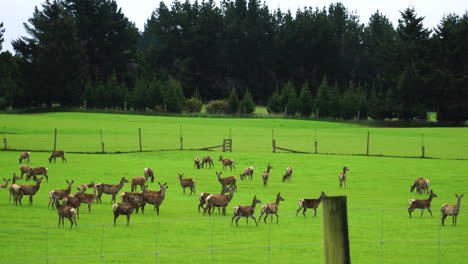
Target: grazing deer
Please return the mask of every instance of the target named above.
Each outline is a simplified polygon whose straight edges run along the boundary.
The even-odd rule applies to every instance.
[[[265,214],[264,221],[266,225],[266,218],[269,216],[267,215],[271,215],[271,223],[273,220],[273,214],[276,215],[277,219],[277,224],[279,220],[279,217],[277,213],[280,201],[284,201],[285,200],[278,192],[276,199],[277,200],[273,203],[270,203],[262,205],[261,210],[261,214],[259,218],[259,221],[261,221],[261,217]]]
[[[21,207],[22,205],[22,199],[24,195],[29,195],[29,205],[32,205],[33,203],[33,197],[37,192],[40,188],[40,185],[43,179],[43,177],[42,177],[38,179],[37,179],[35,185],[20,185],[19,188],[19,194],[17,198],[17,199]]]
[[[17,202],[17,198],[19,194],[19,191],[20,185],[18,185],[16,184],[16,180],[19,180],[23,178],[16,176],[15,172],[13,175],[12,182],[12,183],[9,188],[9,194],[10,192],[9,201],[10,204],[12,196],[16,205]]]
[[[421,218],[425,209],[427,209],[431,215],[432,217],[432,213],[430,209],[432,198],[437,197],[437,195],[431,190],[430,189],[429,198],[425,200],[417,199],[410,199],[409,202],[410,207],[408,209],[409,215],[411,219],[412,215],[412,212],[416,209],[422,209],[421,214]]]
[[[267,170],[262,173],[263,185],[266,186],[267,186],[268,182],[269,176],[270,171],[273,167],[268,164],[267,169]]]
[[[73,180],[71,181],[66,180],[67,185],[68,185],[67,189],[55,190],[51,190],[49,193],[49,199],[48,208],[52,205],[53,207],[55,199],[56,200],[61,200],[69,195],[71,191],[71,187],[74,182]]]
[[[219,161],[221,161],[223,165],[223,170],[226,170],[226,167],[229,166],[231,171],[232,171],[233,167],[235,171],[235,163],[233,159],[223,159],[223,155],[222,157],[220,154]]]
[[[457,217],[459,213],[460,205],[463,194],[459,196],[456,193],[455,196],[457,199],[457,203],[458,204],[454,205],[445,204],[441,206],[442,220],[442,226],[444,226],[444,222],[446,217],[450,215],[451,217],[452,215],[452,225],[455,226],[456,226],[457,221]]]
[[[42,175],[45,176],[46,180],[47,183],[48,181],[48,168],[42,167],[38,167],[34,168],[30,168],[27,174],[26,181],[28,181],[32,176],[34,180],[36,180],[38,175]]]
[[[116,195],[120,190],[123,187],[124,183],[128,183],[128,180],[124,177],[122,177],[119,184],[110,184],[100,183],[96,185],[98,190],[97,201],[102,203],[102,202],[101,198],[103,193],[112,195],[111,203],[116,201]]]
[[[81,200],[77,197],[71,196],[73,197],[67,196],[63,198],[63,205],[69,206],[75,208],[76,210],[77,216],[79,220],[79,209],[81,204]]]
[[[206,204],[206,198],[212,193],[201,193],[198,195],[199,197],[200,204],[198,206],[198,211],[200,214],[200,208],[205,209],[204,205]],[[223,193],[229,192],[229,188],[225,186],[222,186],[222,190],[221,190],[220,194],[225,194]],[[220,210],[219,208],[218,206],[218,210]]]
[[[137,214],[138,212],[138,210],[141,205],[143,202],[144,198],[142,193],[123,192],[120,195],[121,198],[123,203],[129,203],[133,204],[136,209]]]
[[[204,165],[207,164],[209,165],[209,169],[210,168],[214,167],[213,158],[210,156],[206,156],[204,157],[203,157],[201,165],[202,168],[204,168]]]
[[[92,182],[89,184],[80,184],[77,189],[78,189],[79,192],[83,192],[84,193],[87,189],[88,188],[93,188],[95,185],[94,181],[90,181]]]
[[[197,167],[195,168],[199,169],[201,168],[200,159],[199,157],[195,157],[194,160],[194,166],[193,168]]]
[[[168,188],[168,187],[167,183],[162,184],[158,182],[160,186],[160,191],[152,191],[146,190],[142,191],[144,200],[141,206],[142,212],[143,214],[144,212],[144,208],[147,202],[148,203],[153,204],[158,216],[159,216],[159,208],[165,198],[165,193]]]
[[[257,203],[261,203],[261,201],[256,199],[256,196],[254,196],[251,206],[238,206],[234,207],[234,215],[231,220],[231,227],[235,217],[236,219],[236,226],[238,226],[238,222],[241,217],[246,217],[246,222],[248,225],[248,217],[253,218],[257,226],[258,224],[255,217],[253,216],[254,214],[255,208]]]
[[[95,186],[93,186],[93,194],[90,194],[84,193],[84,190],[77,189],[80,191],[73,196],[76,197],[79,199],[80,199],[81,203],[86,203],[88,206],[88,212],[91,212],[91,203],[96,199],[97,195],[97,187]]]
[[[228,187],[226,186],[231,185],[234,190],[237,191],[237,185],[236,187],[237,178],[233,176],[225,177],[226,178],[221,178],[221,176],[222,172],[215,172],[217,175],[218,180],[222,186],[223,187]]]
[[[190,195],[195,194],[196,190],[195,191],[196,184],[196,180],[194,179],[189,178],[187,179],[182,179],[182,178],[184,174],[180,174],[179,172],[178,177],[181,186],[183,189],[183,194],[185,194],[185,188],[189,187],[191,192],[190,191]]]
[[[344,168],[343,166],[343,172],[339,174],[339,186],[341,189],[344,185],[344,188],[346,188],[346,172],[350,170],[345,166]]]
[[[65,157],[65,152],[63,151],[53,151],[49,159],[49,162],[50,164],[53,158],[55,164],[56,162],[56,158],[61,158],[63,163],[67,161]]]
[[[121,215],[126,215],[127,217],[127,226],[128,226],[130,221],[130,217],[134,210],[136,208],[134,204],[130,203],[114,203],[112,207],[114,215],[114,226],[116,226],[116,221],[120,214]]]
[[[136,177],[132,178],[131,183],[131,192],[136,191],[137,185],[139,185],[143,191],[143,189],[146,183],[146,181],[145,177],[137,176],[139,177]]]
[[[21,164],[23,160],[26,160],[28,164],[30,161],[30,154],[32,153],[28,152],[23,152],[20,154],[19,163]]]
[[[320,197],[317,199],[300,199],[299,202],[299,208],[296,213],[296,216],[301,209],[303,209],[303,214],[305,217],[305,213],[308,208],[313,208],[314,210],[314,217],[316,217],[317,212],[316,210],[319,205],[324,197],[327,197],[325,193],[322,190]]]
[[[5,182],[5,184],[0,184],[0,188],[7,188],[8,186],[8,184],[11,179],[7,179],[3,178],[3,179]]]
[[[24,174],[26,174],[27,178],[26,176],[27,180],[29,180],[28,175],[30,169],[32,169],[28,166],[23,165],[23,166],[20,167],[21,179],[22,179]]]
[[[254,179],[253,178],[254,167],[252,166],[250,166],[246,168],[242,174],[240,174],[240,179],[243,180],[248,176],[250,176],[250,180]]]
[[[232,200],[234,192],[235,189],[233,187],[229,189],[229,195],[221,194],[212,194],[208,196],[205,200],[206,206],[203,214],[204,216],[208,210],[209,215],[211,215],[214,209],[214,207],[221,207],[222,209],[222,213],[225,217],[226,213],[226,208],[231,200]]]
[[[289,180],[290,182],[292,175],[293,171],[292,167],[287,167],[286,170],[285,176],[284,174],[282,179],[283,183],[284,181]]]
[[[423,194],[424,192],[429,193],[429,189],[430,181],[427,179],[420,177],[422,178],[417,178],[414,182],[414,183],[410,188],[410,192],[413,192],[416,187],[416,192],[419,194]]]
[[[59,201],[57,200],[55,200],[55,205],[57,209],[59,218],[58,226],[60,226],[60,222],[64,228],[64,218],[68,218],[71,223],[70,230],[72,227],[74,223],[76,228],[77,227],[77,223],[76,219],[77,211],[76,209],[70,206],[64,205],[60,205]]]
[[[144,168],[144,176],[147,182],[149,177],[150,179],[151,177],[151,183],[155,182],[154,181],[154,171],[150,168]]]

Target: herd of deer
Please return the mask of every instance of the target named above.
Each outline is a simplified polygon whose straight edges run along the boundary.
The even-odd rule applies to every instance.
[[[71,194],[73,181],[66,180],[67,188],[60,190],[50,190],[48,208],[56,206],[59,218],[59,226],[64,224],[65,217],[71,222],[70,228],[77,225],[76,219],[79,218],[79,208],[82,203],[87,203],[90,214],[92,202],[102,203],[102,194],[110,194],[115,225],[117,218],[121,215],[127,215],[127,225],[129,225],[131,215],[135,210],[138,214],[139,208],[144,214],[144,208],[147,203],[154,205],[154,209],[159,216],[159,208],[164,200],[166,191],[168,187],[167,183],[159,183],[160,191],[154,191],[148,190],[147,182],[154,182],[154,171],[150,168],[144,168],[144,176],[135,177],[131,179],[131,192],[121,192],[122,203],[116,203],[116,196],[125,184],[130,182],[123,176],[118,184],[93,183],[79,185],[76,193]],[[33,205],[33,196],[39,191],[43,178],[48,182],[48,168],[42,167],[32,168],[23,164],[20,168],[21,177],[14,173],[9,187],[10,179],[3,179],[6,184],[0,184],[0,188],[8,188],[10,193],[9,202],[13,196],[14,204],[22,206],[22,199],[24,195],[29,195],[29,205]],[[237,190],[237,178],[233,176],[221,178],[222,172],[216,172],[218,181],[221,185],[221,190],[219,194],[201,193],[197,196],[199,200],[198,211],[203,208],[203,215],[212,214],[216,206],[221,214],[226,216],[226,209]],[[410,199],[408,211],[411,218],[414,209],[422,209],[421,218],[426,208],[432,216],[430,206],[433,198],[438,196],[429,188],[430,180],[418,177],[410,188],[410,193],[415,190],[419,194],[429,194],[429,199]],[[231,225],[235,221],[237,226],[240,218],[245,217],[247,224],[250,217],[258,225],[257,220],[254,216],[256,205],[262,202],[254,196],[251,205],[235,205]],[[460,204],[463,194],[459,195],[455,194],[458,203],[453,205],[443,204],[441,208],[443,226],[447,216],[452,216],[452,225],[456,226],[458,216],[460,209]],[[275,202],[262,205],[259,220],[264,216],[265,223],[268,216],[276,216],[277,224],[279,220],[278,209],[280,202],[285,200],[278,192]],[[314,209],[314,218],[317,214],[317,209],[326,194],[322,191],[320,196],[316,199],[300,199],[296,217],[301,210],[304,216],[307,209]],[[184,174],[179,173],[178,178],[184,194],[186,188],[190,188],[190,195],[196,194],[196,179],[183,178]],[[201,159],[197,156],[194,160],[194,168],[214,167],[213,159],[210,155]],[[236,169],[234,159],[225,159],[221,155],[218,160],[222,163],[224,171],[229,167],[231,171]],[[248,179],[253,180],[254,167],[248,166],[240,176],[241,180]],[[50,163],[57,158],[61,158],[62,162],[66,162],[65,151],[53,151],[49,159]],[[346,174],[349,168],[343,166],[343,171],[339,175],[339,188],[346,188]],[[263,185],[267,187],[270,171],[273,167],[268,163],[266,171],[262,172]],[[287,167],[281,181],[291,181],[293,167]],[[22,180],[25,174],[27,182],[31,177],[35,181],[34,185],[17,185],[16,180]],[[29,163],[31,152],[22,152],[19,161]],[[93,194],[85,193],[88,188],[92,188]],[[141,193],[135,192],[140,185]],[[39,174],[44,177],[38,178]]]

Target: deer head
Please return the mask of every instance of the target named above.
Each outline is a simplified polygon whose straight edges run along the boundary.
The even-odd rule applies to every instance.
[[[180,180],[182,179],[184,174],[182,174],[178,173],[178,176]]]
[[[282,197],[281,196],[279,192],[277,195],[277,201],[283,201],[286,200]]]
[[[260,203],[261,203],[261,201],[257,199],[256,198],[256,194],[253,199],[253,206],[255,206],[255,204]]]
[[[327,196],[322,190],[320,198],[326,198]]]
[[[121,183],[123,184],[124,183],[128,183],[129,181],[124,177],[121,178]]]
[[[439,197],[432,191],[434,190],[430,190],[430,198],[437,197]]]
[[[214,172],[216,173],[218,178],[220,178],[222,174],[222,172],[217,173],[219,172]]]
[[[219,161],[223,161],[223,156],[221,154],[219,157]]]

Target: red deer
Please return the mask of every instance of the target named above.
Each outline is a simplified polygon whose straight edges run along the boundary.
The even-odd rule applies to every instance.
[[[344,185],[344,188],[346,188],[346,172],[350,170],[345,166],[344,168],[343,166],[343,172],[339,174],[339,186],[341,189]]]
[[[102,202],[101,198],[103,193],[112,195],[111,203],[116,201],[116,195],[120,190],[123,187],[124,183],[128,183],[128,180],[124,177],[122,177],[119,184],[110,184],[100,183],[96,185],[97,187],[98,193],[97,198],[97,202]]]
[[[284,174],[282,179],[283,183],[284,181],[289,180],[290,182],[292,175],[293,171],[292,167],[287,167],[286,170],[285,176]]]
[[[221,176],[222,172],[216,172],[218,179],[219,182],[221,183],[222,187],[228,187],[226,186],[230,185],[235,189],[233,190],[237,191],[237,185],[236,187],[237,178],[233,176],[225,177],[226,178],[221,178]]]
[[[22,205],[22,199],[24,195],[29,195],[29,205],[32,205],[33,203],[33,197],[37,192],[40,188],[40,185],[43,179],[43,177],[37,179],[35,185],[20,185],[19,188],[19,193],[17,199],[21,207]]]
[[[445,204],[441,206],[442,220],[442,226],[444,226],[444,222],[446,217],[450,215],[451,217],[452,215],[452,225],[455,226],[456,226],[457,221],[457,217],[459,213],[461,200],[463,196],[463,194],[459,196],[456,193],[455,196],[457,199],[457,203],[458,204],[454,205]]]
[[[416,209],[422,209],[421,214],[421,218],[425,209],[427,209],[431,215],[432,217],[432,213],[430,209],[432,198],[437,197],[437,196],[431,189],[430,191],[429,198],[425,200],[415,199],[410,199],[409,202],[410,206],[408,209],[409,215],[411,219],[412,215],[412,212]]]
[[[206,198],[212,193],[201,193],[198,195],[199,197],[200,204],[198,206],[198,211],[200,214],[200,208],[205,209],[204,204],[205,206],[206,200]],[[223,193],[229,192],[229,188],[225,186],[222,186],[222,190],[221,190],[220,194],[225,194]],[[218,206],[218,210],[220,210],[219,208]]]
[[[61,206],[58,200],[55,200],[55,205],[57,209],[59,218],[59,220],[58,225],[59,227],[61,222],[63,227],[64,225],[64,218],[68,218],[71,223],[70,229],[71,229],[74,223],[76,228],[77,226],[76,217],[77,213],[76,209],[70,206],[62,205]]]
[[[423,194],[424,192],[429,193],[429,189],[430,181],[427,179],[420,177],[422,178],[417,178],[414,182],[414,183],[410,188],[410,192],[413,192],[416,187],[416,192],[419,194]]]
[[[83,192],[85,191],[82,190],[75,194],[74,197],[76,197],[80,199],[81,203],[86,203],[88,206],[88,212],[91,212],[91,203],[96,199],[97,195],[97,187],[95,186],[93,186],[93,194],[88,194]]]
[[[116,221],[120,214],[121,215],[126,215],[127,217],[127,226],[128,226],[130,221],[130,217],[133,212],[135,208],[135,205],[131,203],[114,203],[112,207],[114,215],[114,226],[116,226]]]
[[[11,179],[7,179],[3,178],[3,179],[5,182],[5,184],[0,184],[0,188],[7,188],[8,186],[8,184]]]
[[[81,204],[81,200],[77,197],[71,196],[73,197],[67,196],[63,198],[63,205],[69,206],[75,208],[76,210],[77,216],[79,220],[79,209]]]
[[[159,214],[159,208],[165,198],[165,193],[168,188],[168,187],[167,183],[162,184],[158,182],[160,186],[160,191],[152,191],[146,190],[142,191],[144,200],[141,206],[142,212],[143,214],[144,212],[144,208],[147,202],[148,203],[153,204],[155,209],[157,213],[158,216]]]
[[[21,179],[22,179],[24,174],[26,174],[28,180],[29,180],[28,175],[30,169],[32,169],[28,166],[23,165],[23,166],[20,167]]]
[[[240,174],[240,179],[243,180],[248,176],[250,176],[250,180],[254,179],[253,178],[254,167],[252,166],[250,166],[246,168],[242,174]]]
[[[32,153],[28,152],[24,152],[20,154],[19,163],[21,164],[23,160],[26,160],[28,164],[30,161],[30,154]]]
[[[270,171],[273,167],[268,164],[267,169],[267,171],[265,171],[262,173],[263,185],[266,186],[267,186],[268,182],[269,176]]]
[[[257,226],[258,224],[255,217],[253,216],[255,211],[255,208],[257,203],[261,203],[261,201],[256,199],[256,196],[254,196],[251,206],[235,206],[234,209],[234,215],[231,220],[231,227],[235,217],[236,219],[236,226],[238,226],[238,222],[241,217],[246,217],[246,222],[248,225],[248,218],[253,218]]]
[[[266,218],[269,216],[267,215],[271,215],[271,223],[273,220],[273,214],[276,215],[277,219],[277,224],[279,220],[279,217],[277,213],[280,201],[284,201],[285,200],[278,192],[276,199],[277,200],[273,203],[270,203],[262,205],[261,210],[261,214],[259,218],[259,221],[261,221],[261,217],[265,214],[264,221],[266,225]]]
[[[195,191],[196,184],[196,180],[194,179],[189,178],[187,179],[182,179],[182,178],[184,174],[180,174],[179,172],[178,177],[181,186],[183,189],[183,194],[185,194],[185,188],[189,187],[191,192],[190,191],[190,195],[195,194],[196,190]]]
[[[120,195],[121,198],[123,203],[129,203],[133,204],[136,209],[137,214],[138,212],[138,210],[141,205],[143,202],[144,198],[142,193],[123,192]]]
[[[71,191],[71,187],[74,182],[73,180],[69,182],[70,181],[66,180],[67,185],[68,185],[67,189],[55,190],[51,190],[49,193],[49,198],[48,209],[51,205],[54,206],[54,201],[57,200],[61,200],[69,195]]]
[[[48,168],[42,167],[38,167],[34,168],[30,168],[27,175],[26,180],[27,182],[32,176],[34,180],[36,180],[38,175],[42,175],[46,177],[46,182],[48,182]]]
[[[154,181],[154,171],[150,168],[144,168],[144,176],[147,182],[149,177],[150,179],[151,177],[151,183],[155,182]]]
[[[199,169],[201,168],[200,159],[199,157],[195,157],[194,160],[194,166],[193,168],[197,167],[195,168]]]
[[[77,189],[78,189],[79,192],[84,192],[88,189],[86,188],[92,188],[96,185],[95,184],[92,180],[90,184],[80,184]]]
[[[305,217],[305,213],[308,208],[313,208],[314,210],[314,217],[316,217],[317,212],[316,210],[319,205],[324,197],[327,197],[325,193],[322,190],[320,197],[317,199],[300,199],[299,202],[299,208],[296,213],[296,216],[301,209],[303,209],[303,214]]]
[[[213,158],[210,156],[206,156],[204,157],[203,157],[201,165],[202,168],[204,168],[204,165],[207,164],[209,165],[209,169],[210,168],[214,167]]]
[[[19,195],[19,187],[21,186],[16,184],[16,180],[19,180],[23,178],[16,176],[15,172],[13,175],[12,182],[12,183],[9,188],[9,194],[10,192],[9,201],[10,204],[12,196],[14,199],[15,204],[16,204],[18,195]]]
[[[139,177],[136,177],[132,178],[131,183],[131,192],[136,191],[137,187],[137,185],[139,185],[143,191],[143,189],[146,183],[146,181],[145,177],[137,176]]]
[[[50,164],[53,158],[55,164],[56,162],[56,158],[61,158],[63,163],[67,161],[65,157],[65,152],[63,151],[53,151],[49,159],[49,162]]]
[[[219,161],[221,161],[223,165],[223,170],[226,170],[226,166],[227,168],[229,165],[231,172],[234,167],[234,171],[235,169],[235,163],[233,159],[223,159],[223,155],[222,157],[220,154]]]
[[[225,217],[226,213],[226,208],[231,200],[232,200],[234,192],[234,188],[233,187],[229,189],[229,195],[221,194],[212,194],[208,196],[205,200],[206,206],[203,215],[205,215],[207,211],[208,212],[210,216],[211,215],[214,209],[214,207],[221,207],[222,209],[222,213]]]

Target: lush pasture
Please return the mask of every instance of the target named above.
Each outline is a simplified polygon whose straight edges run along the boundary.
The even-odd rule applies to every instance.
[[[219,152],[179,151],[99,155],[67,154],[68,163],[47,164],[48,153],[32,153],[31,166],[45,166],[49,168],[49,183],[43,183],[32,207],[27,205],[27,196],[23,200],[23,208],[8,203],[8,191],[0,188],[0,245],[2,249],[1,262],[24,262],[28,258],[33,263],[65,263],[99,262],[106,263],[241,263],[248,261],[255,263],[323,263],[323,239],[321,206],[315,219],[308,210],[307,217],[295,216],[299,198],[317,198],[322,190],[330,196],[347,194],[352,262],[358,263],[464,263],[468,255],[463,249],[468,245],[468,229],[466,211],[461,211],[456,229],[450,225],[451,219],[447,218],[447,227],[441,227],[439,208],[443,203],[455,203],[454,193],[466,193],[466,175],[467,161],[409,159],[370,157],[273,153],[270,148],[271,128],[275,128],[275,138],[286,145],[306,149],[311,140],[305,138],[314,127],[332,135],[360,134],[368,129],[346,124],[266,119],[197,119],[136,116],[77,114],[47,114],[43,115],[2,115],[3,130],[12,133],[7,135],[12,148],[49,149],[52,143],[51,128],[58,127],[64,134],[59,137],[59,149],[85,151],[98,150],[99,140],[98,129],[103,129],[106,146],[114,145],[115,150],[135,150],[138,142],[136,128],[142,127],[144,132],[144,145],[167,148],[177,148],[179,124],[183,124],[186,146],[198,147],[216,144],[233,128],[234,152],[224,155],[236,160],[236,172],[225,172],[223,176],[239,175],[248,164],[255,167],[254,180],[237,183],[239,188],[227,210],[228,217],[222,217],[216,212],[213,217],[203,216],[197,212],[198,199],[194,196],[183,195],[177,179],[177,173],[197,179],[197,192],[218,192],[220,188],[215,174],[222,166],[215,160],[215,169],[193,170],[193,156],[213,155],[217,159]],[[117,228],[112,225],[113,217],[109,195],[103,195],[103,204],[93,204],[91,214],[82,206],[77,229],[72,230],[56,228],[58,219],[56,211],[47,209],[49,190],[66,188],[65,180],[74,179],[73,192],[79,184],[91,181],[117,183],[122,176],[129,178],[143,175],[143,167],[152,167],[156,173],[156,181],[168,182],[169,188],[159,216],[147,205],[145,214],[133,214],[130,227],[125,227],[125,217],[119,217]],[[380,134],[399,139],[393,144],[382,145],[382,149],[390,151],[396,146],[411,154],[411,146],[404,145],[421,132],[434,134],[434,141],[446,146],[445,153],[458,152],[463,157],[463,129],[378,129]],[[245,224],[245,219],[241,219],[239,227],[230,227],[233,206],[250,204],[254,194],[262,203],[272,202],[279,191],[286,200],[280,204],[280,224]],[[408,198],[427,198],[409,192],[410,185],[416,177],[425,177],[431,180],[431,187],[437,195],[432,204],[433,218],[426,211],[421,219],[419,210],[413,213],[414,219],[408,219]],[[0,152],[0,171],[3,179],[18,171],[18,152]],[[349,166],[347,190],[338,189],[338,174],[344,165]],[[262,186],[260,175],[269,162],[273,167],[268,188]],[[282,183],[281,178],[287,165],[294,167],[293,182]],[[346,136],[338,143],[330,143],[330,149],[346,141]],[[354,143],[339,147],[351,151]],[[122,191],[129,191],[131,186],[127,183]],[[149,188],[157,189],[155,182]]]

